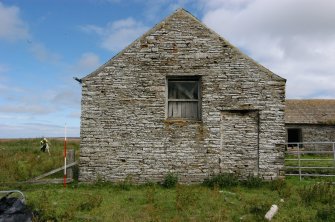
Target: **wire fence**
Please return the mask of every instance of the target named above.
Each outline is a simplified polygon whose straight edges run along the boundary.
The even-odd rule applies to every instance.
[[[300,143],[285,143],[285,176],[299,176],[300,181],[304,177],[335,177],[335,142],[304,142]]]

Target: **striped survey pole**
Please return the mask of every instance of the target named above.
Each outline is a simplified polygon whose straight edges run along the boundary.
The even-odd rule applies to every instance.
[[[67,168],[66,170],[67,164],[66,158],[67,154],[66,145],[67,140],[66,131],[66,122],[65,125],[65,130],[64,145],[64,177],[63,184],[65,189],[66,187],[66,180],[67,176],[66,174]]]

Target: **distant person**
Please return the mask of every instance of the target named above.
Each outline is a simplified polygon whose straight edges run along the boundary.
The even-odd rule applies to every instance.
[[[49,141],[45,138],[43,138],[40,142],[41,148],[39,149],[43,152],[46,152],[47,151],[50,156],[49,145]]]

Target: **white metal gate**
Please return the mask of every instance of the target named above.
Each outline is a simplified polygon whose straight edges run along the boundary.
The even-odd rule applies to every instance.
[[[335,177],[335,142],[305,142],[301,143],[286,143],[285,154],[285,176],[299,176],[300,180],[304,177]]]

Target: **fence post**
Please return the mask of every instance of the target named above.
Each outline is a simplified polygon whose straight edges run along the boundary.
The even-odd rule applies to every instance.
[[[335,168],[335,143],[334,141],[332,145],[334,146],[332,146],[333,150],[333,158],[334,162],[333,160],[334,166]]]
[[[71,163],[75,162],[75,151],[74,149],[71,149],[67,150],[67,164],[71,164]],[[66,170],[67,178],[69,179],[73,179],[73,167],[71,167]]]
[[[298,144],[298,160],[299,174],[300,182],[302,178],[301,173],[301,167],[300,152],[300,145],[298,142],[297,146]]]

